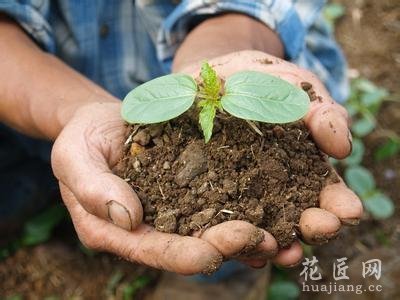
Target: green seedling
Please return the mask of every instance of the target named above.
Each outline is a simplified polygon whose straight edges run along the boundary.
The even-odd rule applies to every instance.
[[[211,66],[206,62],[202,65],[200,76],[197,81],[187,74],[173,74],[159,77],[135,88],[125,97],[122,107],[122,117],[127,123],[142,124],[147,124],[164,122],[179,116],[195,104],[199,110],[199,121],[206,143],[210,140],[215,118],[218,112],[223,113],[227,112],[233,116],[246,120],[270,123],[289,123],[300,119],[307,113],[310,104],[308,95],[304,91],[277,77],[260,72],[250,71],[239,72],[227,78],[225,82],[219,77]]]
[[[376,85],[370,81],[364,78],[357,78],[351,81],[351,94],[345,106],[353,120],[351,130],[353,134],[353,145],[351,155],[340,162],[344,167],[344,177],[346,182],[359,196],[363,202],[365,208],[371,215],[374,219],[386,219],[393,215],[394,211],[393,201],[386,195],[377,189],[373,174],[361,165],[366,151],[363,138],[375,130],[375,132],[381,132],[383,137],[387,138],[387,142],[377,148],[374,154],[374,158],[378,161],[395,156],[400,150],[400,138],[393,131],[380,129],[376,117],[382,104],[389,95],[388,91]]]

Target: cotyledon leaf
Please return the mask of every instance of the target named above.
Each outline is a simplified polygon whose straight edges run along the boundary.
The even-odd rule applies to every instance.
[[[310,104],[308,95],[301,89],[280,78],[264,73],[253,71],[243,71],[230,76],[225,83],[225,92],[221,100],[222,107],[231,114],[239,118],[263,122],[274,123],[286,123],[295,121],[301,118],[308,112]]]
[[[193,78],[184,74],[171,74],[154,79],[141,85],[129,92],[123,101],[121,114],[123,119],[129,123],[142,123],[146,124],[162,122],[177,117],[190,108],[194,101],[197,91],[197,85]]]

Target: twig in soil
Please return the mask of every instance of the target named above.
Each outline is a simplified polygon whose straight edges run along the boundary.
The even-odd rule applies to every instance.
[[[286,216],[285,209],[285,205],[283,202],[283,222],[286,222]]]
[[[161,186],[158,180],[157,181],[157,185],[158,183],[159,190],[162,196],[163,200],[167,199],[166,198],[164,194]]]
[[[253,150],[253,145],[251,145],[251,152],[254,160],[256,160],[256,157]]]
[[[224,145],[226,146],[221,146],[216,149],[218,150],[227,148],[231,147],[228,145]]]
[[[328,170],[321,176],[325,177],[329,174],[329,170]]]
[[[229,214],[233,214],[234,212],[230,210],[225,209],[221,209],[223,210],[220,210],[220,212]]]
[[[211,187],[211,188],[214,192],[214,187],[211,181],[209,181],[209,183]]]
[[[132,180],[129,178],[126,178],[122,179],[126,182],[128,182]]]
[[[298,142],[299,141],[302,135],[302,131],[299,129],[298,128],[299,134],[297,138]]]
[[[182,132],[182,128],[181,126],[178,136],[178,140],[180,140]]]
[[[260,148],[259,153],[261,153],[264,147],[265,139],[264,138],[260,138],[261,140],[260,144]]]
[[[249,120],[246,120],[247,124],[258,134],[261,136],[263,136],[263,134],[259,128],[257,127],[255,123]]]
[[[135,125],[131,133],[126,140],[124,144],[124,145],[128,145],[132,140],[133,136],[136,134],[140,127],[140,125],[136,125],[136,127]]]

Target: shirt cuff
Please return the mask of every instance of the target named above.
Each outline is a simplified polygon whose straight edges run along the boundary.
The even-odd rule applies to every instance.
[[[200,16],[214,15],[229,12],[243,13],[260,21],[279,34],[284,46],[286,59],[291,60],[297,57],[304,46],[305,41],[306,30],[295,8],[290,0],[261,0],[251,1],[237,0],[233,1],[199,0],[185,1],[181,2],[163,23],[158,33],[157,42],[157,55],[164,68],[165,72],[170,72],[173,58],[175,53],[179,46],[183,41],[189,31],[193,21]]]
[[[55,47],[53,32],[47,20],[49,9],[49,1],[47,0],[40,1],[40,5],[34,5],[32,1],[25,1],[22,3],[12,0],[7,1],[0,1],[0,11],[12,18],[33,38],[35,42],[46,51],[54,53]]]

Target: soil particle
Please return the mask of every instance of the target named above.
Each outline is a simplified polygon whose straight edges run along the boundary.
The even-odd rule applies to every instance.
[[[215,208],[209,208],[197,213],[193,214],[191,218],[190,228],[194,230],[195,230],[209,223],[211,220],[216,214],[217,213]]]
[[[327,157],[317,148],[303,122],[282,125],[266,124],[257,124],[263,136],[258,135],[245,121],[233,117],[217,116],[220,130],[214,134],[209,143],[205,144],[198,126],[198,121],[187,113],[180,117],[162,125],[155,134],[148,128],[143,129],[151,138],[144,151],[137,142],[126,143],[124,157],[116,169],[119,176],[129,180],[142,202],[145,214],[144,221],[161,231],[186,235],[229,220],[246,220],[270,232],[277,239],[279,247],[286,247],[296,239],[297,228],[301,212],[308,207],[319,207],[318,197],[321,189],[327,184],[339,181],[327,161]],[[133,147],[141,149],[141,151],[130,151]],[[127,133],[128,137],[133,131],[132,127]],[[155,140],[162,139],[162,146]]]
[[[175,178],[175,182],[181,187],[187,186],[195,177],[207,171],[207,159],[203,149],[204,144],[201,140],[189,144],[179,157],[177,163],[181,166],[178,168],[178,172]]]
[[[149,131],[147,128],[139,131],[133,136],[132,141],[137,143],[142,146],[145,146],[149,144],[151,137],[149,133],[147,132]]]
[[[321,96],[317,96],[315,91],[311,83],[307,82],[301,82],[301,87],[308,95],[311,101],[319,100],[317,101],[322,102],[322,98]]]
[[[177,223],[176,218],[180,211],[177,209],[173,210],[168,210],[163,212],[159,212],[154,222],[155,228],[159,231],[169,233],[173,233],[175,232],[177,227]]]

